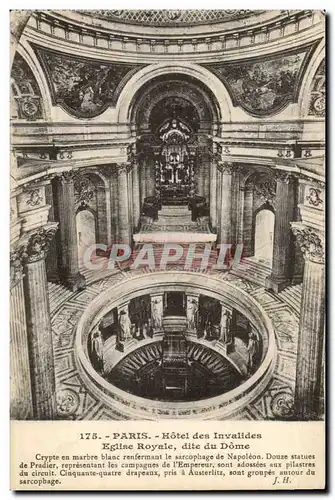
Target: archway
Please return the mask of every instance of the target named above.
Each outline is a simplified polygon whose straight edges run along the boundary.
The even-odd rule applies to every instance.
[[[76,217],[77,236],[78,252],[79,265],[82,266],[83,264],[82,260],[85,250],[92,245],[96,244],[96,218],[92,211],[87,209],[83,209],[78,211]]]
[[[136,152],[139,163],[141,200],[142,205],[147,198],[157,197],[160,206],[165,205],[188,205],[190,200],[198,195],[204,202],[209,200],[209,183],[206,181],[210,163],[211,141],[209,137],[213,134],[219,125],[220,119],[220,112],[217,100],[211,90],[199,80],[191,76],[180,73],[172,73],[168,75],[160,75],[147,82],[135,93],[131,104],[129,117],[137,135]]]
[[[257,212],[255,217],[254,230],[254,255],[257,260],[266,265],[272,267],[273,250],[273,246],[274,224],[275,216],[272,210],[268,208],[263,208]]]

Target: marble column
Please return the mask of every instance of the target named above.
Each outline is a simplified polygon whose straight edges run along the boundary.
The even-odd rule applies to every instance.
[[[76,215],[74,188],[74,172],[63,172],[57,179],[57,202],[59,226],[59,247],[58,251],[61,256],[61,268],[59,272],[61,282],[72,291],[76,291],[84,289],[86,285],[84,276],[79,271],[78,246],[77,238]]]
[[[140,217],[140,196],[139,173],[139,168],[137,163],[133,163],[133,179],[132,188],[133,194],[132,192],[133,198],[133,228],[137,231],[139,225]]]
[[[295,181],[292,176],[284,172],[276,174],[277,179],[276,192],[276,206],[273,251],[273,263],[271,275],[266,280],[266,288],[277,293],[283,290],[286,286],[290,284],[291,280],[293,257],[293,244],[292,233],[290,224],[294,219],[295,191]]]
[[[214,159],[211,161],[210,168],[210,222],[211,228],[214,232],[217,228],[217,202],[216,198],[217,188],[216,183],[217,185],[217,167],[216,162]]]
[[[142,208],[144,201],[144,200],[147,196],[147,189],[146,170],[146,166],[145,157],[144,159],[142,154],[139,163],[138,168],[139,168],[140,188],[140,200],[141,208]]]
[[[221,169],[217,166],[216,173],[217,171],[216,186],[216,201],[217,209],[216,207],[217,213],[216,218],[218,241],[219,242],[221,241],[220,237],[220,233],[221,225],[220,227],[221,221],[221,190],[222,174]]]
[[[159,293],[155,294],[150,294],[151,302],[151,314],[152,326],[154,335],[157,334],[161,334],[163,330],[163,298],[164,294],[162,293]]]
[[[10,418],[16,420],[28,420],[33,418],[33,410],[30,371],[28,348],[28,343],[23,283],[22,248],[15,251],[11,252],[10,259],[11,264],[10,313]]]
[[[304,255],[305,261],[303,280],[302,297],[300,313],[299,333],[297,356],[295,396],[295,417],[299,420],[317,420],[320,416],[320,403],[322,399],[323,357],[324,320],[325,298],[325,276],[324,253],[324,235],[317,231],[299,223],[292,223],[292,229],[297,241]]]
[[[24,290],[26,313],[30,370],[32,391],[33,413],[34,419],[43,420],[50,420],[55,419],[55,387],[54,362],[48,292],[45,259],[51,241],[57,229],[57,224],[53,223],[38,230],[31,232],[24,236],[25,240],[24,249],[25,256],[24,267]]]
[[[231,193],[232,189],[232,174],[233,168],[231,163],[223,162],[219,166],[221,173],[221,207],[220,228],[219,235],[220,239],[219,242],[223,244],[230,244],[232,243],[231,239],[232,207]]]
[[[196,337],[197,335],[199,320],[199,294],[191,294],[187,293],[186,298],[187,325],[187,329],[188,333]]]
[[[117,164],[118,199],[118,239],[119,243],[130,245],[131,241],[129,210],[129,200],[128,179],[128,175],[129,163]]]

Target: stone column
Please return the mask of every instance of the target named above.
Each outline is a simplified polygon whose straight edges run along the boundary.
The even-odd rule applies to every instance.
[[[221,225],[220,227],[221,221],[221,189],[222,175],[221,171],[219,167],[217,167],[216,190],[216,201],[217,209],[216,207],[217,214],[216,218],[218,241],[219,242],[221,241],[220,237],[220,233]]]
[[[293,223],[292,228],[297,241],[304,255],[305,261],[303,280],[302,299],[300,313],[299,333],[297,357],[295,397],[295,417],[300,420],[317,420],[320,416],[320,402],[322,398],[323,354],[325,291],[324,239],[325,237],[316,230],[306,227],[299,223]]]
[[[145,157],[141,156],[139,167],[140,187],[140,198],[141,208],[142,208],[144,201],[144,200],[147,196],[147,183],[146,176],[147,178],[146,171],[146,162]]]
[[[74,190],[74,172],[63,172],[57,179],[57,212],[59,223],[59,240],[58,251],[61,256],[61,268],[59,273],[61,282],[71,290],[76,291],[84,289],[86,285],[84,276],[79,271],[78,249],[76,219],[76,212]]]
[[[57,224],[53,223],[24,235],[24,252],[25,256],[24,277],[24,289],[26,312],[30,369],[34,418],[40,420],[50,420],[55,419],[55,387],[54,364],[52,338],[45,259],[51,241],[57,229]]]
[[[244,190],[243,167],[239,164],[234,170],[233,176],[232,195],[232,244],[234,245],[239,243],[243,243],[243,224],[244,202]]]
[[[33,418],[33,411],[31,385],[27,333],[26,317],[23,286],[22,248],[16,251],[11,252],[10,260],[11,264],[10,315],[10,415],[11,419],[20,420],[28,420]]]
[[[161,334],[163,330],[163,293],[159,293],[155,294],[150,294],[151,302],[151,314],[152,326],[154,335],[157,334]]]
[[[232,179],[232,172],[233,168],[231,163],[224,162],[219,165],[221,173],[221,206],[220,229],[219,234],[220,238],[219,242],[226,244],[231,244],[231,227],[232,219],[231,215],[232,211],[231,203]]]
[[[128,183],[128,163],[124,163],[117,165],[118,198],[118,239],[119,243],[128,244],[129,246],[131,241],[130,232],[129,216]]]
[[[295,191],[295,182],[292,176],[284,172],[284,173],[277,173],[276,199],[276,208],[274,234],[273,257],[273,262],[272,273],[266,280],[266,288],[278,293],[284,289],[291,282],[293,251],[292,233],[290,224],[294,219]]]
[[[133,226],[135,230],[136,232],[137,230],[139,225],[140,217],[140,197],[139,174],[139,168],[137,163],[133,163],[133,182],[132,186],[133,194],[132,192],[133,198]]]
[[[192,335],[197,336],[198,327],[199,323],[199,294],[191,294],[187,293],[186,298],[187,325],[187,332]]]
[[[217,228],[217,206],[216,195],[217,171],[217,167],[216,162],[214,159],[211,161],[210,168],[210,222],[211,228],[214,232]]]

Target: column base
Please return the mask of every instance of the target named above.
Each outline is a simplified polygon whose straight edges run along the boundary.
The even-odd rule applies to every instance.
[[[270,291],[270,290],[277,294],[278,293],[279,293],[291,284],[291,280],[287,278],[282,278],[271,275],[266,278],[265,285],[265,289]]]
[[[82,290],[86,288],[86,279],[83,275],[78,272],[75,276],[61,276],[60,280],[62,284],[72,291],[72,292],[76,292]]]

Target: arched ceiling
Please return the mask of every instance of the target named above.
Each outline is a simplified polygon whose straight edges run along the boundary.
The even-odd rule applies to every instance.
[[[180,74],[171,74],[155,78],[142,87],[135,95],[133,100],[131,117],[131,121],[135,123],[140,127],[154,129],[160,125],[165,119],[170,118],[175,115],[184,120],[193,130],[197,130],[201,127],[206,127],[210,124],[219,119],[218,106],[215,96],[199,81],[193,78]]]

